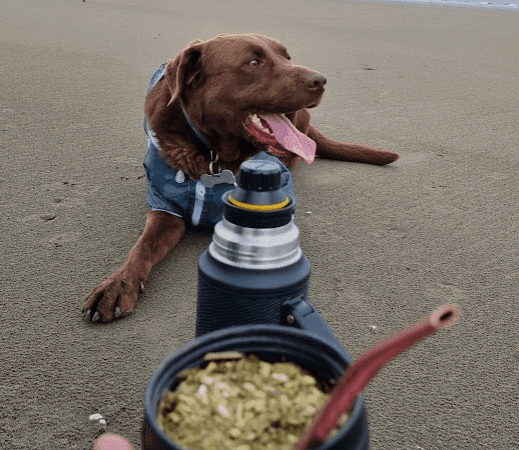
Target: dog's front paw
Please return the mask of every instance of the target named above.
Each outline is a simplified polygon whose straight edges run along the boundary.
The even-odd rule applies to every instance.
[[[144,289],[145,278],[132,275],[128,270],[120,269],[102,283],[94,288],[87,298],[84,305],[83,310],[88,320],[105,323],[110,322],[121,317],[124,317],[132,313],[139,295]]]

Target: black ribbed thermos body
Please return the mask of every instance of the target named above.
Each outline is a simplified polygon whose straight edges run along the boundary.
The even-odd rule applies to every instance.
[[[196,336],[234,325],[259,324],[282,324],[281,307],[284,302],[300,296],[306,300],[308,293],[308,285],[311,273],[311,264],[298,245],[299,231],[294,222],[295,200],[281,188],[281,169],[277,163],[261,160],[253,160],[242,163],[238,184],[233,191],[224,194],[223,220],[216,225],[212,242],[199,258]]]

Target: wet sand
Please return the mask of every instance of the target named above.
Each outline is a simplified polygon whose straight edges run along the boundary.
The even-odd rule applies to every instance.
[[[143,395],[147,379],[166,355],[195,336],[197,260],[210,238],[193,236],[186,240],[152,272],[149,284],[133,316],[109,325],[92,325],[83,319],[80,308],[91,289],[118,268],[145,225],[145,181],[142,162],[147,145],[142,127],[144,96],[153,71],[196,38],[208,38],[221,32],[260,32],[286,43],[294,61],[322,72],[328,80],[324,101],[313,112],[315,126],[332,137],[399,151],[402,159],[388,168],[323,160],[294,170],[302,248],[313,264],[310,297],[354,358],[382,338],[433,311],[439,305],[453,301],[463,309],[461,323],[425,341],[384,368],[366,392],[373,450],[458,450],[484,448],[512,450],[519,441],[517,397],[519,214],[517,173],[519,165],[518,97],[519,14],[503,12],[410,5],[352,2],[278,1],[204,2],[126,1],[3,0],[0,9],[0,41],[2,50],[0,119],[2,162],[0,171],[1,289],[0,447],[19,450],[90,449],[96,436],[106,431],[130,438],[139,450]],[[95,413],[103,415],[106,425],[88,418]]]

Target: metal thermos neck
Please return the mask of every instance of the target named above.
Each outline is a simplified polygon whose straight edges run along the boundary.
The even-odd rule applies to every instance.
[[[238,267],[250,269],[273,269],[285,267],[298,261],[302,256],[302,251],[299,245],[299,231],[293,220],[287,224],[276,228],[250,228],[236,225],[223,218],[215,227],[212,241],[208,248],[211,256],[223,263]]]

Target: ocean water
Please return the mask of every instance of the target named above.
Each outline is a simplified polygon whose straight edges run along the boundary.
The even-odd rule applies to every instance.
[[[493,2],[481,2],[457,0],[377,0],[380,1],[384,1],[392,3],[413,3],[427,5],[432,5],[449,7],[466,8],[489,9],[502,11],[519,12],[519,5],[516,3],[509,3],[504,0],[497,0]]]

